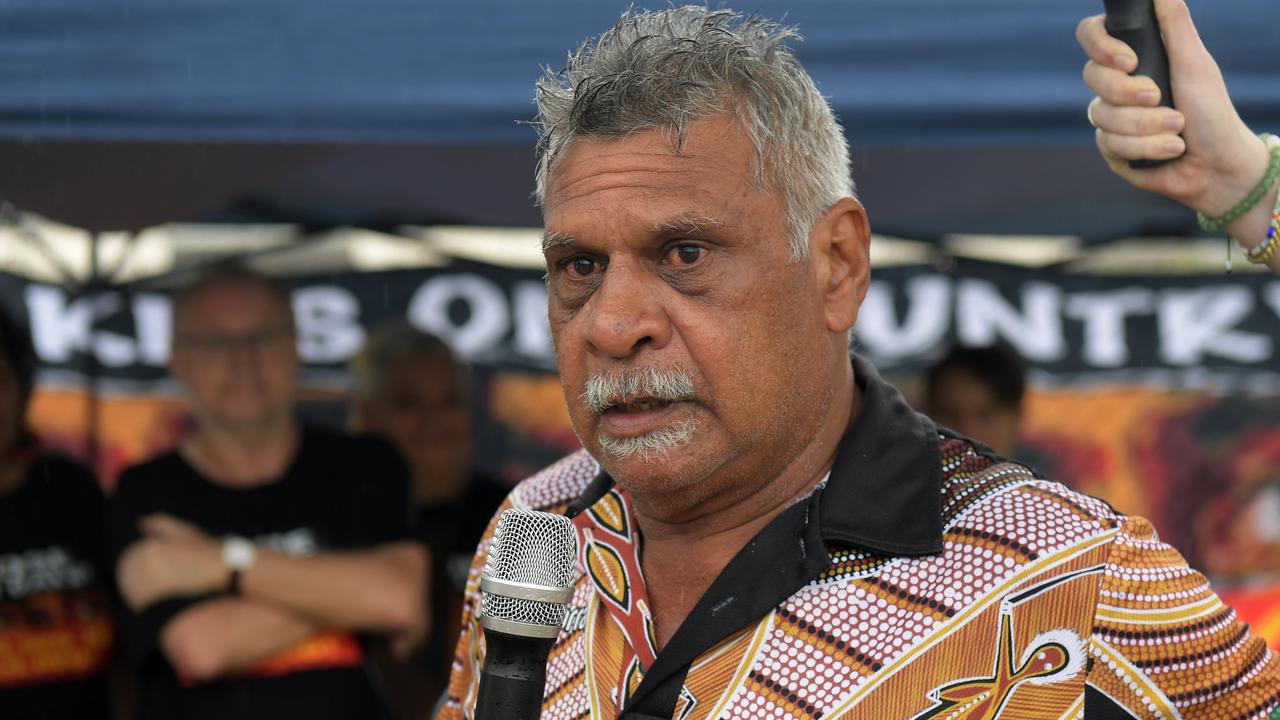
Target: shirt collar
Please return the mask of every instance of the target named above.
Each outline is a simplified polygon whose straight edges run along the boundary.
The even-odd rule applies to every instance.
[[[930,419],[913,410],[895,388],[883,380],[869,362],[851,353],[855,382],[862,396],[858,414],[842,438],[827,484],[821,491],[819,523],[822,540],[890,556],[916,556],[940,553],[943,548],[942,487],[941,455],[937,429]],[[615,483],[602,471],[570,507],[569,516],[575,516],[598,501]]]
[[[869,362],[853,354],[854,380],[862,396],[857,416],[843,437],[823,497],[820,518],[823,539],[889,556],[916,556],[940,553],[943,548],[942,491],[942,464],[938,432],[932,420],[912,409],[895,387],[884,381]]]

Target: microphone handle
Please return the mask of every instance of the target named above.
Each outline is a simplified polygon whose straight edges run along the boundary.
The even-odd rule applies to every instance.
[[[1138,56],[1138,66],[1132,75],[1144,75],[1153,79],[1161,91],[1160,105],[1174,108],[1168,56],[1159,28],[1152,0],[1104,0],[1106,11],[1106,28],[1109,34],[1128,44]],[[1136,169],[1155,168],[1175,159],[1157,160],[1132,160],[1129,165]]]
[[[546,663],[555,639],[528,638],[506,634],[486,628],[484,634],[486,645],[486,656],[480,679],[474,718],[478,720],[539,720],[545,688]]]

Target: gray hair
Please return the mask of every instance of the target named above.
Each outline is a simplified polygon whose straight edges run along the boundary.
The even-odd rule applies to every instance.
[[[687,372],[680,368],[665,369],[661,368],[624,368],[622,372],[614,375],[592,374],[588,377],[582,397],[589,410],[599,414],[628,398],[639,395],[650,398],[668,401],[678,401],[693,398],[695,390],[692,380]]]
[[[440,357],[449,361],[458,371],[458,382],[465,384],[466,372],[451,347],[441,338],[417,328],[405,319],[397,318],[381,324],[371,332],[365,345],[351,361],[349,367],[354,383],[354,389],[359,396],[368,399],[379,392],[388,369],[403,358],[414,356]]]
[[[671,131],[673,151],[680,152],[690,121],[731,114],[741,125],[754,146],[756,183],[781,191],[789,230],[791,257],[802,260],[807,254],[808,234],[815,222],[841,198],[855,196],[845,136],[829,105],[785,43],[801,38],[794,29],[757,16],[687,5],[658,12],[627,11],[612,28],[596,39],[589,39],[569,55],[567,67],[558,73],[549,69],[536,85],[537,118],[533,123],[539,134],[536,192],[539,204],[545,206],[547,181],[561,155],[577,137],[620,138],[638,131],[665,129]]]

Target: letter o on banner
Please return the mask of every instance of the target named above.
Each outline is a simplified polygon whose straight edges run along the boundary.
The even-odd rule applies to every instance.
[[[471,357],[493,349],[502,341],[510,326],[510,313],[507,299],[501,288],[492,281],[474,274],[441,275],[426,281],[415,293],[407,309],[408,320],[416,326],[439,336],[461,355]],[[458,323],[450,316],[450,309],[456,301],[465,303],[468,310],[467,318]]]

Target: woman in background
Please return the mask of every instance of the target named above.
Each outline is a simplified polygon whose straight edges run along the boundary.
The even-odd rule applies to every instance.
[[[84,467],[48,452],[26,425],[25,416],[32,392],[36,359],[29,331],[0,307],[0,717],[28,720],[93,720],[110,717],[106,673],[115,640],[107,583],[112,574],[104,568],[102,498],[96,481]]]

